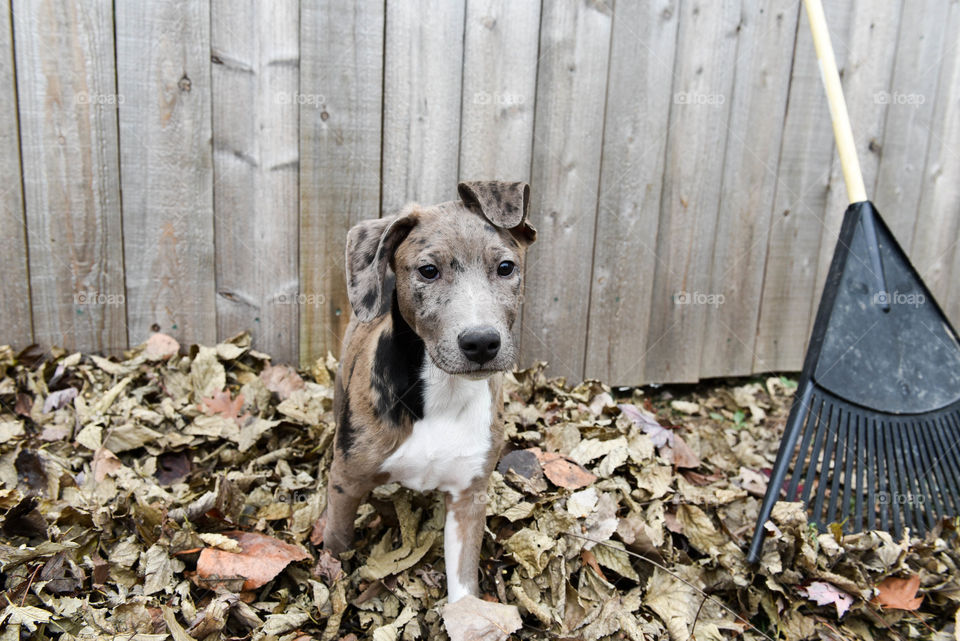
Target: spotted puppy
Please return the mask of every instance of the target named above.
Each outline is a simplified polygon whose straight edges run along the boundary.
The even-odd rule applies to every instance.
[[[501,386],[503,373],[515,363],[518,348],[511,332],[520,308],[524,254],[537,232],[526,221],[530,190],[526,183],[464,182],[458,188],[461,199],[429,207],[409,205],[397,216],[361,222],[348,232],[346,253],[347,293],[354,313],[345,335],[343,355],[337,375],[334,406],[337,419],[335,451],[329,478],[324,547],[337,555],[351,546],[357,505],[377,485],[393,481],[419,491],[438,489],[446,494],[445,553],[449,603],[478,591],[478,562],[484,528],[486,483],[499,457],[503,436]]]

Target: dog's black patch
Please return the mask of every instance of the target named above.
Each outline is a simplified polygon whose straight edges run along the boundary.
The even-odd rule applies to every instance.
[[[407,418],[417,421],[423,417],[424,385],[421,374],[424,358],[425,346],[422,340],[410,327],[400,313],[396,292],[394,291],[391,309],[392,328],[383,332],[378,340],[371,376],[371,385],[376,394],[375,409],[379,418],[398,426]]]
[[[454,258],[450,261],[450,268],[456,272],[460,273],[464,272],[464,268],[461,262],[458,259]]]
[[[373,308],[376,303],[377,299],[377,293],[375,289],[372,289],[366,292],[363,297],[361,302],[363,307],[368,309]]]
[[[344,492],[343,488],[338,484],[333,484],[333,489],[340,494],[343,494]]]
[[[346,457],[349,452],[355,441],[355,429],[352,423],[352,413],[349,404],[349,398],[344,395],[337,426],[336,435],[336,445]]]

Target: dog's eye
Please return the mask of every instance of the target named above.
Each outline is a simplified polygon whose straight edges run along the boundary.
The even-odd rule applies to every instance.
[[[502,277],[510,276],[514,272],[516,265],[511,261],[502,261],[497,268],[497,274]]]
[[[433,265],[426,265],[418,268],[419,273],[427,280],[436,280],[439,276],[439,271],[437,267]]]

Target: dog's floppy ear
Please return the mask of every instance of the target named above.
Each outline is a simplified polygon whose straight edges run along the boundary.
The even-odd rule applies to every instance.
[[[524,182],[484,181],[460,182],[458,189],[461,200],[469,207],[476,206],[487,220],[498,227],[510,230],[515,236],[529,244],[536,239],[536,230],[527,222],[530,194],[530,186]]]
[[[363,221],[351,228],[347,234],[346,255],[346,274],[348,298],[355,315],[361,322],[367,322],[385,313],[387,306],[385,281],[387,280],[387,269],[396,247],[409,232],[415,223],[415,217],[408,215],[399,215],[385,218]]]

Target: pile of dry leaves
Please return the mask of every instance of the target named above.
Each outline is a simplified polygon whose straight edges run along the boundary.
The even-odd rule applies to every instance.
[[[324,508],[326,473],[333,438],[331,360],[306,373],[271,364],[243,335],[213,347],[193,347],[183,356],[174,340],[159,334],[118,361],[85,354],[0,351],[0,639],[360,639],[436,639],[462,626],[471,613],[443,608],[442,501],[389,484],[376,490],[357,518],[357,548],[340,561],[318,551],[314,525]],[[956,522],[943,524],[925,540],[897,541],[881,532],[836,537],[810,528],[799,504],[778,504],[759,568],[746,565],[744,556],[795,384],[786,378],[677,390],[613,389],[591,381],[570,389],[536,368],[511,376],[506,389],[509,445],[490,486],[481,586],[486,599],[518,606],[523,621],[499,622],[518,638],[635,639],[958,639],[954,620],[960,598]]]

